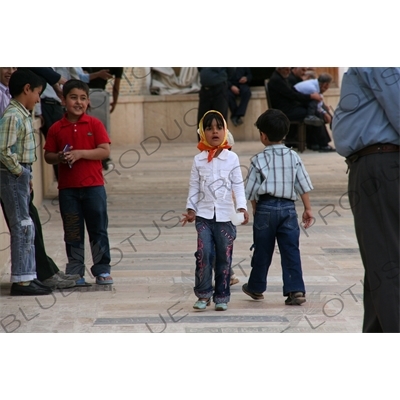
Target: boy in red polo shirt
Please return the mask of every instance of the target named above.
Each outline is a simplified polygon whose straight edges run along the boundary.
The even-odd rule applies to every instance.
[[[86,114],[89,103],[89,88],[87,84],[79,80],[71,79],[65,83],[63,90],[66,112],[63,118],[52,125],[49,129],[45,146],[45,161],[50,164],[59,164],[59,176],[58,183],[60,212],[63,220],[64,236],[68,261],[66,268],[66,274],[79,274],[82,278],[77,282],[77,286],[90,286],[84,279],[85,267],[84,232],[86,227],[89,237],[93,262],[91,270],[97,284],[103,285],[114,284],[110,272],[110,250],[107,230],[108,222],[106,196],[101,160],[108,158],[110,154],[110,142],[109,137],[101,121]]]

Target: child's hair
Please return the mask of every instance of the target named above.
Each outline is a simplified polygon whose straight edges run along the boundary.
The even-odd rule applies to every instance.
[[[222,116],[218,113],[210,112],[204,117],[203,122],[203,129],[205,129],[211,127],[212,122],[215,118],[218,127],[224,127],[224,120]]]
[[[84,82],[80,80],[76,79],[69,79],[63,86],[63,95],[65,99],[66,97],[71,90],[75,89],[79,89],[83,90],[89,97],[89,86]]]
[[[285,114],[281,111],[276,109],[269,109],[259,116],[255,125],[259,129],[260,133],[264,133],[268,138],[272,142],[278,142],[282,140],[287,134],[289,130],[290,124],[289,120]]]
[[[46,86],[46,82],[40,77],[36,74],[28,69],[24,68],[19,68],[11,75],[9,83],[9,91],[12,97],[14,98],[22,93],[26,84],[30,84],[30,89],[32,92],[35,88],[42,87],[42,92]]]

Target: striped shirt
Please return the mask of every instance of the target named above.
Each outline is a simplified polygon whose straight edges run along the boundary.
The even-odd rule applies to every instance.
[[[23,105],[16,100],[12,99],[3,116],[0,120],[0,161],[12,174],[19,175],[22,171],[22,167],[19,163],[33,163],[36,159],[36,144],[31,114]]]
[[[0,119],[1,117],[8,105],[11,99],[11,95],[9,94],[8,87],[7,87],[0,82]]]
[[[249,200],[258,200],[260,195],[267,194],[275,197],[293,200],[297,200],[297,194],[300,195],[312,190],[313,188],[310,178],[298,154],[292,150],[281,144],[266,146],[264,151],[259,153],[252,158],[245,188],[246,198]]]

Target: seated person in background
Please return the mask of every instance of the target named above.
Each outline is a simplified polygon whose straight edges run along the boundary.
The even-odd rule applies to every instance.
[[[333,78],[330,74],[326,73],[322,73],[317,79],[309,79],[301,82],[295,85],[294,88],[301,93],[306,94],[310,94],[316,92],[320,93],[322,97],[322,95],[328,90]],[[317,116],[323,119],[325,123],[331,124],[332,117],[328,110],[330,109],[324,104],[323,99],[317,104]],[[313,70],[309,72],[314,72]]]
[[[289,120],[293,121],[304,120],[304,123],[308,125],[321,126],[324,122],[316,117],[315,113],[318,102],[322,100],[322,96],[317,91],[310,94],[304,94],[297,91],[291,87],[288,78],[290,71],[290,67],[277,67],[268,82],[268,86],[272,107],[280,110],[285,113]]]
[[[332,147],[328,145],[331,139],[324,125],[324,121],[316,115],[318,102],[322,100],[321,94],[316,91],[310,94],[304,94],[299,92],[293,88],[291,88],[287,78],[290,72],[290,67],[277,67],[268,82],[268,88],[272,107],[280,110],[286,114],[290,121],[303,121],[307,125],[307,147],[324,152],[331,151],[335,151]],[[287,137],[287,142],[291,142],[293,131]]]
[[[305,74],[307,70],[307,68],[305,67],[292,67],[289,74],[288,79],[289,82],[291,87],[292,87],[296,84],[303,81],[305,78]]]
[[[245,114],[251,95],[251,91],[249,85],[248,85],[252,79],[252,75],[249,67],[235,67],[235,72],[228,82],[229,88],[229,93],[228,100],[229,108],[231,112],[231,120],[235,127],[243,123],[242,118]],[[239,97],[239,104],[237,104],[237,97]]]

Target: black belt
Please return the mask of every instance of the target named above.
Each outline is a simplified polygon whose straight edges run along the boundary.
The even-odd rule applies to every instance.
[[[56,105],[60,105],[62,104],[58,101],[54,99],[50,98],[44,98],[40,100],[46,104]]]
[[[259,196],[259,200],[258,201],[276,200],[286,200],[293,201],[293,200],[285,198],[276,197],[268,194],[263,194]]]
[[[379,143],[364,148],[354,153],[347,157],[345,161],[348,165],[349,166],[355,162],[361,157],[366,156],[372,154],[384,153],[388,153],[399,152],[400,148],[400,146],[389,143]]]

